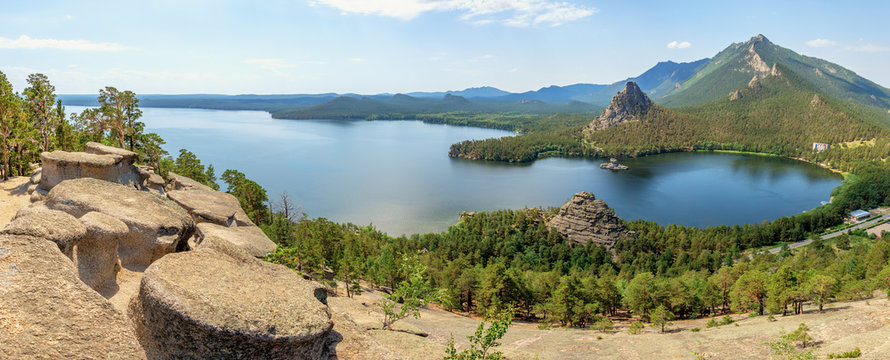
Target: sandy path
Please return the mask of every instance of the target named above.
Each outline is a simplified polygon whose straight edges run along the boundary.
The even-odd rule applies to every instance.
[[[0,181],[0,229],[11,220],[19,209],[30,204],[30,197],[26,192],[29,182],[29,177],[13,177],[6,181]]]

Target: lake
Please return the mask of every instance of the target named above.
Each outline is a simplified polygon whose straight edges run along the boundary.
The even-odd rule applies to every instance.
[[[602,160],[550,158],[519,165],[452,159],[447,156],[450,144],[464,140],[514,135],[500,130],[425,124],[418,121],[380,121],[276,120],[266,112],[181,109],[142,108],[146,131],[159,133],[167,142],[165,149],[175,156],[182,147],[194,152],[205,164],[214,164],[218,177],[226,168],[238,169],[267,189],[270,198],[275,199],[285,190],[310,217],[324,217],[338,222],[369,223],[391,234],[443,231],[456,222],[461,211],[472,211],[559,206],[579,191],[587,191],[606,201],[623,218],[700,226],[754,223],[794,214],[819,206],[841,182],[841,176],[810,164],[776,157],[723,153],[673,153],[623,161],[631,170],[617,172],[598,168]],[[68,112],[81,111],[84,107],[68,106]]]

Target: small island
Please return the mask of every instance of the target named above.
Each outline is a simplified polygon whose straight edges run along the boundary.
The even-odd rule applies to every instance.
[[[619,164],[617,159],[615,158],[610,158],[609,162],[602,163],[600,164],[600,168],[604,169],[617,170],[627,170],[629,166]]]

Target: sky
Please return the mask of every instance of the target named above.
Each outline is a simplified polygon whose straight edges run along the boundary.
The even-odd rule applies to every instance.
[[[484,0],[299,0],[230,1],[222,0],[4,1],[0,13],[0,69],[20,92],[29,73],[45,73],[60,94],[93,94],[107,85],[142,94],[216,94],[383,93],[456,90],[489,85],[513,92],[578,83],[612,83],[641,73],[661,61],[691,61],[712,56],[734,42],[742,42],[761,33],[777,44],[803,54],[830,60],[886,87],[890,87],[890,30],[885,20],[890,12],[890,1],[712,1]]]

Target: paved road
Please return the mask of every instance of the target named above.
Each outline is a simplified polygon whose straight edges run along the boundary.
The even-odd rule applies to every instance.
[[[848,232],[848,231],[862,228],[867,227],[876,223],[882,221],[890,219],[890,215],[886,215],[874,218],[856,225],[852,227],[838,231],[827,234],[821,236],[821,239],[824,240],[832,238]],[[810,244],[814,240],[810,239],[806,239],[801,241],[795,242],[788,245],[789,248],[792,249]],[[775,254],[781,251],[782,247],[777,247],[769,250],[770,253]]]

